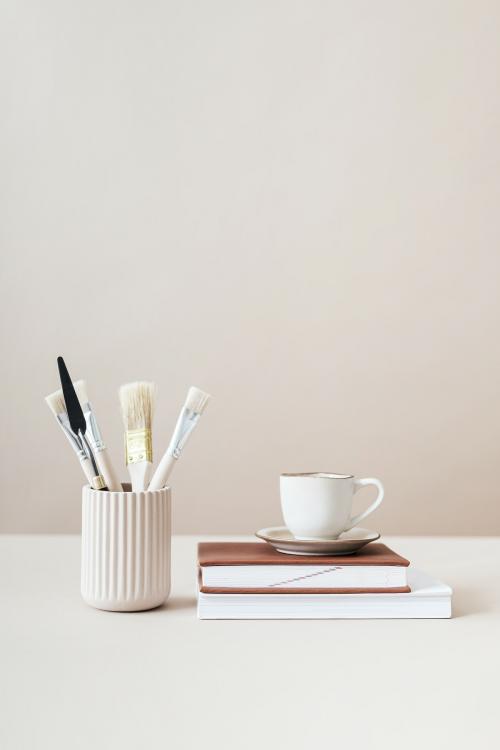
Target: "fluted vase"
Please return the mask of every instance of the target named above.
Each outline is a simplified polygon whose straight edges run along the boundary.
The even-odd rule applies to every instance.
[[[82,507],[82,546],[81,589],[82,597],[87,604],[100,609],[114,611],[134,611],[151,609],[160,605],[167,599],[170,591],[171,501],[170,488],[148,492],[116,491],[97,491],[87,486],[83,488]]]

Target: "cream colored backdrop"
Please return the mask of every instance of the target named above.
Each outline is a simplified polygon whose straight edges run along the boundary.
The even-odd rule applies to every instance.
[[[176,532],[247,532],[279,521],[278,476],[281,471],[328,470],[378,476],[386,483],[386,501],[368,525],[388,533],[500,534],[500,489],[495,483],[500,451],[500,96],[500,2],[488,1],[226,0],[77,0],[1,0],[1,66],[2,394],[0,529],[9,532],[77,532],[80,527],[80,468],[42,399],[58,385],[55,357],[64,353],[74,378],[85,378],[115,462],[122,465],[122,434],[116,391],[122,381],[154,378],[159,384],[155,437],[156,458],[163,451],[188,386],[195,384],[215,395],[173,478]]]

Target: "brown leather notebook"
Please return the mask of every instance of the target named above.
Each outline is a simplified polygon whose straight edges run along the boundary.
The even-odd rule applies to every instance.
[[[406,578],[406,570],[410,562],[381,543],[371,543],[354,555],[340,556],[311,556],[282,554],[263,542],[203,542],[198,545],[198,562],[200,570],[200,591],[204,593],[272,593],[300,594],[357,593],[405,593],[410,591]],[[271,566],[266,585],[248,585],[248,572],[238,578],[237,566]],[[218,579],[217,585],[213,580],[207,585],[208,572],[202,570],[225,565],[231,577],[231,586],[226,586],[226,576],[210,575],[211,579]],[[347,567],[347,577],[351,584],[325,587],[313,586],[316,575],[331,581],[345,579]],[[365,568],[381,568],[387,567],[386,574],[378,572],[376,586],[366,585],[371,573]],[[277,574],[274,578],[272,566],[285,566],[290,568],[289,575]],[[260,569],[253,580],[261,580]],[[293,582],[301,580],[301,586],[294,587]],[[311,573],[304,573],[304,567],[310,567]],[[366,570],[358,571],[352,570],[359,566]],[[359,584],[352,584],[358,578]]]
[[[277,551],[265,542],[203,542],[198,544],[198,563],[201,567],[211,565],[235,566],[240,565],[319,565],[323,564],[346,565],[387,565],[409,567],[409,561],[396,553],[382,543],[375,542],[368,545],[355,554],[340,556],[315,556],[285,554]]]

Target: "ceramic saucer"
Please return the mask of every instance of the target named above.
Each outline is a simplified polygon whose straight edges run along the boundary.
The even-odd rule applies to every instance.
[[[360,527],[355,527],[343,533],[336,539],[306,540],[297,540],[285,526],[260,529],[255,535],[268,543],[280,552],[288,554],[313,555],[344,555],[354,553],[369,543],[381,538],[379,533]]]

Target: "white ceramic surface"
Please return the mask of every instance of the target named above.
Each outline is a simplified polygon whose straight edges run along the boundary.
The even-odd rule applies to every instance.
[[[351,475],[328,473],[303,473],[301,474],[282,474],[280,478],[280,489],[282,513],[286,525],[295,537],[303,540],[336,538],[342,533],[356,526],[379,506],[383,499],[384,491],[381,481],[374,478],[358,479]],[[377,497],[366,510],[351,517],[353,496],[360,488],[369,485],[375,485],[379,491]]]
[[[312,555],[342,555],[354,553],[369,543],[380,538],[380,533],[359,527],[353,528],[334,539],[308,540],[298,540],[287,528],[283,527],[271,527],[259,530],[255,535],[259,538],[267,542],[278,551],[289,554]]]
[[[83,488],[82,509],[82,537],[81,594],[86,603],[100,609],[115,611],[133,611],[149,609],[159,606],[167,599],[170,589],[171,505],[170,488],[149,492],[119,492],[97,491],[87,486]]]

